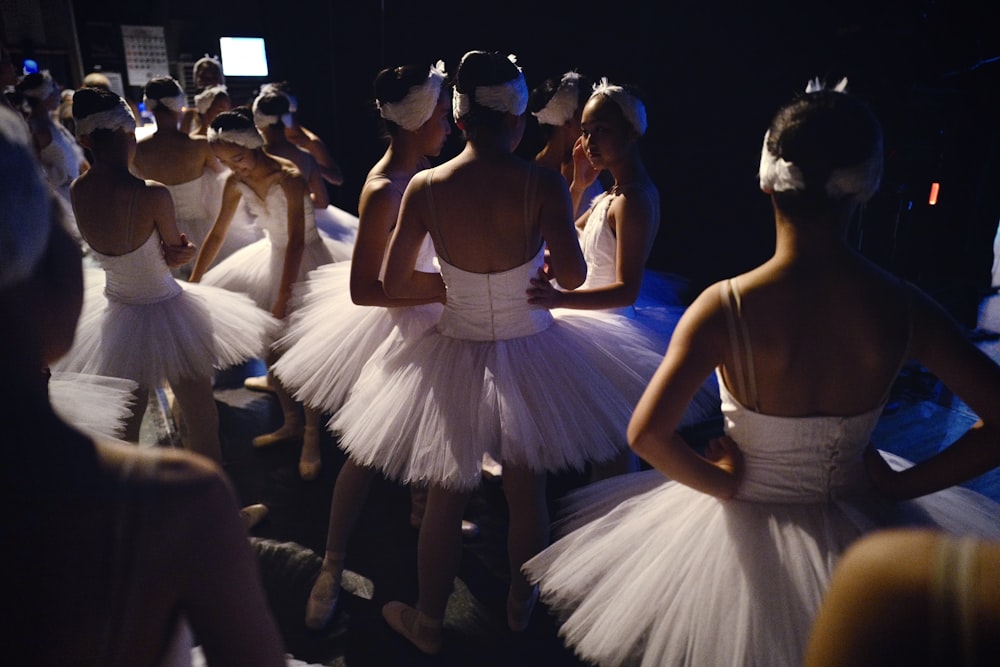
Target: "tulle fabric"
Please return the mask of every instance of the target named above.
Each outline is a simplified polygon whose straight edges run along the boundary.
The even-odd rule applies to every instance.
[[[391,353],[406,339],[432,328],[439,318],[442,308],[439,303],[401,308],[360,306],[353,303],[350,292],[351,262],[340,262],[320,267],[309,274],[308,280],[296,285],[293,311],[286,333],[274,346],[282,354],[270,369],[298,400],[325,413],[334,413],[339,409],[366,364],[374,355]]]
[[[288,203],[283,188],[277,183],[271,186],[265,199],[261,199],[249,186],[238,182],[244,204],[256,223],[266,234],[263,238],[238,250],[207,272],[202,278],[202,283],[249,295],[259,307],[270,310],[275,302],[279,293],[288,241]],[[309,272],[330,262],[350,260],[353,249],[352,244],[335,240],[319,233],[316,226],[314,209],[308,197],[304,197],[304,247],[296,282],[305,280]]]
[[[126,421],[131,414],[131,406],[135,399],[134,392],[138,386],[136,382],[127,379],[62,372],[52,372],[48,384],[50,401],[54,410],[66,422],[89,435],[116,438],[123,438]]]
[[[91,268],[84,271],[84,305],[77,327],[74,345],[68,354],[52,367],[57,370],[130,379],[144,386],[155,386],[164,382],[211,377],[214,368],[223,368],[262,356],[278,325],[277,321],[242,294],[193,283],[174,283],[182,287],[175,295],[150,303],[129,303],[108,298],[105,293],[106,271]]]
[[[1000,504],[967,489],[953,488],[907,503],[892,503],[876,497],[869,487],[861,456],[880,410],[855,417],[786,419],[753,413],[738,405],[720,382],[728,433],[745,449],[746,479],[736,499],[721,501],[649,471],[615,478],[578,490],[566,498],[554,531],[558,540],[522,567],[531,580],[540,584],[542,598],[560,618],[560,634],[582,659],[601,665],[800,665],[810,627],[837,560],[849,544],[866,531],[885,526],[934,526],[957,533],[993,539],[1000,537]],[[911,465],[901,458],[883,454],[895,469]],[[799,440],[798,457],[786,446]],[[767,450],[781,453],[768,459]]]
[[[201,279],[202,284],[246,294],[261,308],[270,310],[277,298],[280,287],[281,272],[285,261],[285,247],[274,245],[269,237],[265,237],[241,248],[211,269]],[[351,251],[339,243],[324,237],[319,237],[305,244],[297,281],[304,280],[310,271],[328,263],[349,259]]]
[[[359,218],[355,215],[330,204],[326,208],[315,209],[315,223],[321,234],[340,243],[352,248],[356,239],[359,226]]]
[[[438,325],[367,365],[341,409],[330,422],[331,429],[340,434],[341,445],[358,464],[377,467],[389,477],[405,482],[432,483],[456,489],[473,489],[480,483],[483,455],[541,472],[583,468],[587,463],[609,461],[626,447],[625,429],[633,408],[661,358],[624,318],[566,313],[554,319],[549,312],[527,304],[524,291],[544,259],[541,252],[529,263],[499,274],[471,274],[441,262],[441,270],[448,288],[448,304]]]

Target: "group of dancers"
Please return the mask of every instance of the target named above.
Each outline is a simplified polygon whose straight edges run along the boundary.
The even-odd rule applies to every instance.
[[[331,210],[324,186],[340,172],[287,138],[296,101],[284,85],[267,85],[249,107],[218,109],[226,91],[212,62],[199,62],[204,82],[192,115],[175,80],[155,78],[144,90],[158,130],[137,143],[135,118],[127,102],[106,88],[84,87],[72,96],[76,139],[93,160],[68,189],[74,224],[90,261],[73,343],[48,364],[53,370],[128,380],[135,388],[123,438],[135,441],[150,389],[169,383],[185,424],[189,448],[222,466],[212,370],[263,357],[284,418],[279,430],[255,437],[255,447],[302,438],[299,474],[308,481],[320,473],[319,432],[327,427],[347,456],[333,490],[325,555],[303,613],[306,626],[321,630],[335,614],[350,536],[376,474],[411,486],[418,537],[418,600],[388,602],[381,611],[389,626],[426,654],[442,650],[444,612],[462,556],[462,516],[489,460],[500,462],[509,518],[510,587],[504,612],[510,632],[524,632],[539,598],[559,617],[562,638],[585,660],[599,664],[801,664],[812,623],[841,553],[864,533],[882,525],[929,525],[981,538],[1000,538],[1000,506],[956,485],[1000,464],[1000,369],[972,345],[929,298],[867,262],[845,244],[842,231],[878,187],[882,168],[882,129],[867,106],[839,85],[831,90],[817,81],[776,113],[761,147],[760,188],[773,201],[777,244],[774,257],[760,267],[707,288],[688,308],[635,308],[660,220],[660,195],[639,154],[648,119],[640,92],[631,87],[566,72],[530,92],[514,56],[470,50],[450,80],[442,62],[386,68],[375,79],[374,92],[389,144],[364,181],[356,219]],[[921,362],[967,402],[982,421],[941,454],[914,465],[873,449],[868,442],[896,375],[908,361]],[[596,481],[572,493],[553,524],[545,487],[548,474],[590,469]],[[698,452],[678,430],[722,411],[726,433]],[[545,129],[547,144],[533,161],[515,154],[530,115]],[[438,162],[453,122],[466,140],[458,155]],[[255,230],[220,260],[235,225]],[[196,610],[178,609],[196,625]]]

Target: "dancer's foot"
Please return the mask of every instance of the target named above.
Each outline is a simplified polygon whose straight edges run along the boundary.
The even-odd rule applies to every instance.
[[[511,590],[509,591],[506,605],[508,626],[512,632],[522,632],[529,626],[532,612],[539,597],[539,589],[535,584],[526,600],[518,601],[513,598]]]
[[[269,510],[266,505],[258,503],[243,507],[240,511],[240,515],[244,522],[244,524],[248,530],[254,527],[262,521],[268,515]]]
[[[244,380],[244,387],[249,390],[261,392],[269,392],[273,393],[275,390],[274,386],[270,383],[269,377],[265,374],[260,376],[253,377],[249,377]]]
[[[305,624],[308,629],[319,630],[326,626],[334,614],[340,591],[344,561],[343,554],[338,558],[324,559],[320,572],[311,590],[307,603],[305,617]]]
[[[319,475],[322,464],[318,429],[313,426],[307,426],[304,431],[303,440],[303,446],[298,467],[300,476],[303,480],[310,481],[315,480]]]
[[[304,432],[302,426],[294,424],[290,425],[287,423],[273,432],[258,436],[253,439],[252,443],[255,448],[265,447],[281,443],[295,441],[303,438]]]
[[[437,654],[441,649],[443,640],[442,621],[431,619],[414,608],[397,601],[391,601],[382,607],[382,615],[390,627],[409,641],[422,652],[429,655]]]

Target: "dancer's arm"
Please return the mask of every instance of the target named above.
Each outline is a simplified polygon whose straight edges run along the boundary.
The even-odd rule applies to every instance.
[[[308,197],[308,187],[297,171],[284,173],[280,183],[288,202],[288,215],[287,222],[288,240],[281,272],[278,295],[271,311],[276,318],[281,319],[285,317],[292,294],[292,286],[298,279],[305,247],[305,201]]]
[[[389,245],[384,287],[386,294],[393,298],[444,300],[446,291],[443,280],[439,274],[419,272],[414,269],[423,241],[429,231],[424,221],[428,213],[426,205],[426,197],[418,182],[424,180],[417,175],[412,179],[405,192],[397,223]]]
[[[237,186],[235,175],[230,174],[224,186],[222,196],[222,203],[215,223],[204,241],[190,276],[190,282],[198,282],[215,259],[224,241],[227,232],[241,199],[241,195]]]
[[[171,268],[184,265],[194,258],[197,248],[187,240],[186,235],[180,233],[177,227],[173,201],[169,191],[165,186],[147,180],[142,202],[143,209],[151,213],[154,225],[160,236],[164,259]]]
[[[867,453],[866,460],[875,485],[886,496],[896,499],[914,498],[967,481],[1000,465],[1000,367],[969,340],[949,315],[928,297],[918,293],[915,297],[912,350],[912,355],[970,407],[980,421],[949,446],[933,456],[903,471],[892,472],[874,449]]]
[[[390,298],[386,293],[379,275],[392,230],[396,222],[401,201],[389,181],[383,178],[372,178],[363,189],[359,204],[359,225],[352,258],[350,281],[351,300],[356,304],[368,306],[401,307],[441,301],[439,296],[421,299]]]
[[[675,430],[691,400],[708,375],[723,361],[726,342],[726,330],[716,285],[702,293],[683,315],[672,337],[664,359],[638,403],[628,426],[629,443],[637,455],[672,479],[708,494],[721,498],[730,498],[736,493],[742,476],[742,458],[735,443],[726,437],[714,442],[707,458],[699,455]]]

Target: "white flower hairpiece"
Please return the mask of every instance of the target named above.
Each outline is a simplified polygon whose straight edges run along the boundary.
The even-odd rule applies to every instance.
[[[832,170],[824,186],[824,191],[828,197],[835,199],[851,198],[859,202],[867,201],[878,189],[883,168],[883,149],[880,141],[870,157],[860,164],[850,167]],[[806,186],[801,170],[793,163],[771,153],[767,146],[770,135],[769,130],[765,135],[761,155],[759,174],[760,189],[769,192],[804,191]],[[817,77],[807,83],[806,94],[811,94],[826,90],[825,86]],[[838,93],[845,93],[848,79],[842,78],[832,90]]]
[[[564,74],[561,79],[556,91],[543,108],[533,114],[540,124],[546,125],[559,126],[564,124],[572,118],[579,105],[579,80],[582,76],[573,70]]]
[[[645,106],[642,101],[625,90],[622,86],[610,84],[606,77],[602,77],[600,81],[594,85],[591,98],[597,95],[603,95],[608,97],[617,104],[633,128],[641,136],[645,134],[647,127],[647,118]]]
[[[263,138],[256,129],[248,128],[218,130],[214,128],[209,128],[207,138],[210,143],[227,142],[252,150],[263,147],[264,143]]]
[[[121,129],[127,132],[134,132],[136,128],[136,122],[132,110],[124,99],[119,98],[118,103],[115,107],[80,118],[75,119],[76,132],[79,137],[90,134],[96,130],[103,129],[114,131]]]
[[[473,91],[472,95],[461,93],[455,88],[453,94],[453,115],[456,121],[467,114],[471,107],[472,98],[477,104],[493,110],[518,116],[526,111],[529,94],[521,67],[517,67],[518,71],[517,77],[501,84],[486,86],[477,86]],[[516,65],[516,55],[510,54],[507,58]]]
[[[194,100],[195,106],[199,114],[206,114],[215,100],[221,94],[228,94],[227,86],[219,84],[205,89],[194,96]]]
[[[55,91],[55,84],[50,75],[46,72],[42,72],[42,81],[34,87],[22,90],[22,94],[26,97],[37,100],[44,100],[51,96]]]
[[[443,82],[447,75],[443,61],[440,60],[430,67],[427,78],[420,85],[412,87],[401,100],[396,102],[376,103],[382,118],[392,122],[409,131],[414,131],[421,127],[431,116],[437,104]]]
[[[52,228],[50,204],[50,190],[45,183],[37,163],[27,126],[16,112],[0,106],[0,289],[8,287],[24,280],[32,275],[48,244]]]

